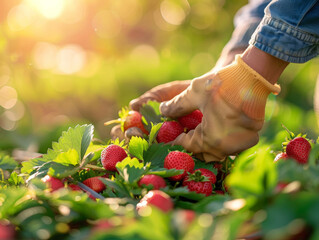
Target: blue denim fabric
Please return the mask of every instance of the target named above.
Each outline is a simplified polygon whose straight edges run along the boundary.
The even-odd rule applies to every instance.
[[[276,57],[288,62],[303,63],[319,55],[319,0],[276,0],[270,1],[256,0],[251,1],[236,14],[235,19],[235,29],[231,39],[226,47],[229,51],[240,48],[244,48],[248,46],[248,42],[258,48]]]

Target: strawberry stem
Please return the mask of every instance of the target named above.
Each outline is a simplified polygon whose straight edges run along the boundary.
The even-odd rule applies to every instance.
[[[121,119],[119,118],[117,119],[111,120],[104,123],[104,126],[108,126],[108,125],[121,123]]]
[[[294,133],[289,130],[284,124],[281,124],[284,129],[286,130],[289,135],[290,139],[293,139],[295,137]]]

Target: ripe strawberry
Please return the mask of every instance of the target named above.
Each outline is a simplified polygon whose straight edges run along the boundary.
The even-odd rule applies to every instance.
[[[135,111],[131,110],[133,111],[130,111],[125,115],[122,117],[122,119],[124,123],[124,131],[132,127],[137,127],[143,131],[143,133],[147,134],[148,136],[148,132],[145,128],[142,122],[142,116],[139,112]]]
[[[217,179],[216,180],[216,175],[211,171],[205,168],[200,168],[196,169],[192,172],[199,171],[200,171],[203,176],[207,177],[212,184],[215,184]]]
[[[117,171],[116,167],[115,167],[118,161],[119,162],[123,160],[123,159],[127,157],[127,154],[123,148],[117,145],[112,144],[105,148],[101,153],[101,161],[103,166],[106,170],[113,171]]]
[[[307,139],[306,139],[302,137],[296,137],[287,144],[286,151],[288,157],[295,159],[298,163],[302,164],[306,164],[308,161],[309,154],[311,150],[311,146]]]
[[[148,175],[146,175],[141,178],[138,183],[139,186],[146,185],[152,185],[154,190],[158,190],[158,189],[166,187],[166,183],[164,179],[161,177],[156,175],[150,174]]]
[[[186,187],[190,190],[188,191],[193,191],[197,193],[203,194],[207,196],[211,195],[213,189],[211,181],[206,177],[202,174],[200,170],[196,170],[194,173],[190,174],[184,178],[183,182],[183,186],[188,186]]]
[[[74,184],[70,184],[67,186],[73,190],[71,191],[81,191],[82,192],[83,191],[78,185]]]
[[[194,129],[202,122],[202,119],[203,115],[201,111],[200,110],[196,110],[189,114],[178,118],[178,122],[185,128],[187,129],[187,131]]]
[[[176,139],[180,134],[184,132],[184,129],[181,124],[175,121],[167,121],[166,123],[165,121],[159,130],[157,136],[157,140],[159,143],[162,142],[167,143],[172,141]]]
[[[175,181],[179,181],[183,179],[187,174],[187,172],[191,172],[194,168],[195,164],[193,159],[191,156],[184,152],[176,151],[172,151],[165,157],[164,162],[164,168],[171,169],[181,169],[185,171],[181,174],[174,176],[170,177],[171,180]]]
[[[168,212],[172,210],[173,208],[173,202],[169,195],[159,190],[151,190],[143,197],[137,205],[136,208],[138,211],[147,207],[148,206],[154,206],[163,211],[164,212]]]
[[[282,159],[283,160],[285,160],[289,158],[287,154],[285,152],[281,152],[277,154],[274,160],[274,162],[276,162]]]
[[[84,184],[93,190],[98,193],[103,191],[106,188],[104,183],[99,179],[101,177],[93,177],[89,178],[83,181],[83,185]]]
[[[16,237],[16,233],[15,226],[12,224],[8,222],[0,220],[0,239],[3,240],[12,240],[17,239]]]
[[[214,194],[225,195],[225,192],[221,190],[215,190],[214,192],[216,193]]]
[[[64,184],[63,183],[60,179],[47,175],[40,180],[45,183],[46,183],[47,186],[50,190],[50,192],[53,192],[61,188],[64,188]]]

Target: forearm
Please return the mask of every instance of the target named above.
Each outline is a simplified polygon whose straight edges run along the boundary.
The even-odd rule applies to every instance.
[[[277,82],[280,76],[287,66],[288,66],[289,62],[284,61],[269,54],[253,46],[249,46],[245,51],[242,56],[243,61],[257,72],[262,76],[268,81],[273,84]]]

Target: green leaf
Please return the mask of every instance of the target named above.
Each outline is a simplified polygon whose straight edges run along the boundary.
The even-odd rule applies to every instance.
[[[89,126],[88,124],[84,131],[81,142],[81,152],[80,159],[83,159],[92,140],[93,136],[94,129],[93,125],[90,124]]]
[[[218,213],[224,210],[225,208],[224,206],[225,202],[229,201],[230,199],[231,198],[227,195],[222,195],[216,194],[218,195],[213,195],[209,196],[194,204],[193,208],[195,211],[205,213],[205,212],[214,213]]]
[[[147,103],[143,105],[140,109],[140,112],[143,116],[143,120],[147,121],[146,122],[145,126],[146,130],[150,131],[151,129],[151,123],[156,124],[162,122],[162,116],[159,109],[160,103],[158,102],[152,101],[148,101]]]
[[[218,169],[214,168],[214,164],[212,163],[207,163],[197,159],[195,159],[193,157],[195,164],[194,170],[201,168],[203,168],[207,169],[211,171],[216,175],[217,175],[217,170]]]
[[[11,185],[16,186],[24,184],[24,179],[15,172],[13,172],[10,175],[9,179],[8,177],[8,183]]]
[[[148,147],[148,143],[144,138],[133,136],[130,140],[128,149],[130,153],[131,154],[137,158],[141,160],[144,160],[143,157],[144,152],[147,151]]]
[[[151,123],[151,130],[149,134],[149,145],[150,145],[155,141],[157,134],[163,123],[159,123],[154,125],[155,124]]]
[[[78,153],[75,149],[71,149],[66,152],[63,152],[58,155],[53,161],[60,164],[68,166],[69,165],[74,165],[74,166],[78,164],[78,161],[79,157]]]
[[[237,158],[236,163],[236,167],[232,169],[232,173],[226,178],[226,184],[230,187],[232,192],[235,197],[240,198],[245,198],[249,204],[254,204],[261,200],[266,201],[268,196],[272,194],[275,187],[277,183],[277,175],[276,166],[273,161],[273,156],[267,146],[259,146],[257,150],[253,148],[244,152]]]
[[[178,175],[183,173],[185,171],[180,169],[178,170],[179,169],[174,169],[158,168],[154,168],[150,170],[147,174],[152,174],[160,176],[164,178],[166,178]]]
[[[100,178],[101,181],[109,188],[113,190],[115,194],[119,197],[131,197],[130,194],[122,183],[116,180],[112,180],[107,178]]]
[[[89,145],[89,141],[93,136],[93,125],[78,125],[74,128],[70,128],[66,131],[63,132],[61,137],[59,138],[58,142],[52,142],[52,149],[48,149],[47,154],[45,154],[40,158],[32,159],[28,161],[22,163],[23,166],[21,170],[24,173],[29,173],[33,172],[35,168],[41,165],[46,162],[55,161],[61,153],[67,152],[71,149],[74,149],[78,155],[77,164],[81,164],[80,163],[83,157],[86,152]]]
[[[198,201],[204,199],[206,196],[203,194],[199,194],[195,192],[191,191],[189,191],[187,187],[181,187],[173,189],[169,189],[168,187],[164,188],[161,190],[165,192],[169,195],[174,198],[181,197],[183,197],[192,200]]]
[[[18,165],[18,164],[13,158],[8,155],[0,154],[0,168],[3,170],[14,170]]]
[[[122,161],[116,164],[116,167],[119,173],[122,177],[126,183],[131,184],[136,183],[141,177],[141,176],[145,174],[148,170],[147,168],[144,168],[144,164],[139,162],[138,159],[134,158],[132,160],[129,156]]]

